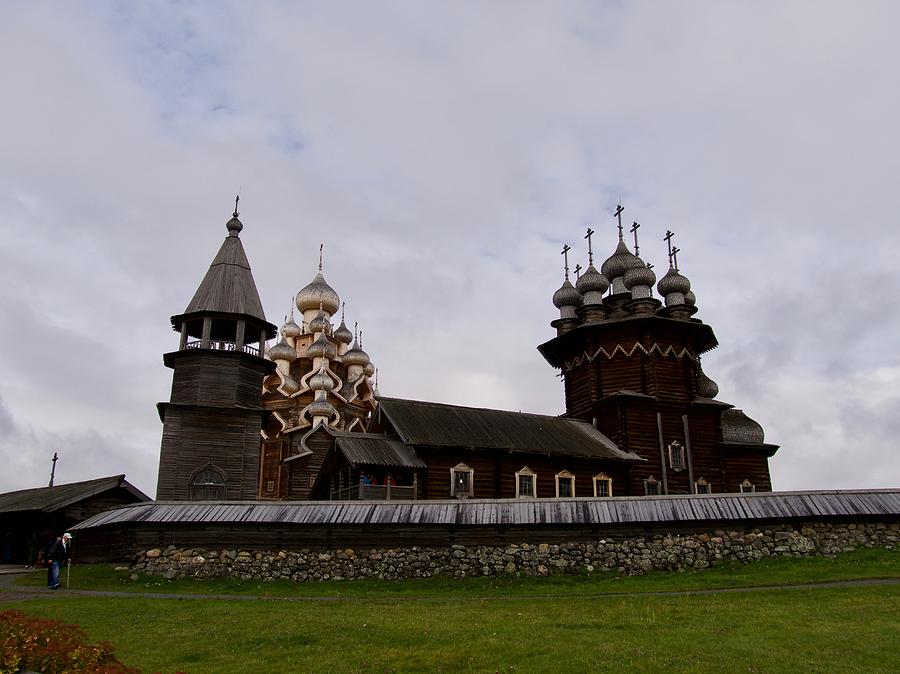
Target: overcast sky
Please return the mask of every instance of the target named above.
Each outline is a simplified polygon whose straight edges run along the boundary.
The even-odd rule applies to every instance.
[[[720,385],[719,398],[747,411],[781,449],[770,462],[775,489],[900,487],[900,283],[897,272],[900,159],[900,4],[893,2],[415,2],[3,3],[0,7],[0,307],[0,491],[46,485],[53,451],[59,451],[58,483],[121,473],[153,497],[162,427],[154,404],[168,399],[171,375],[160,357],[179,344],[168,317],[183,311],[225,236],[235,193],[240,192],[244,243],[269,321],[280,325],[294,295],[315,274],[319,242],[325,242],[325,276],[347,303],[348,320],[360,322],[385,395],[553,414],[563,412],[562,384],[534,347],[554,336],[552,295],[562,280],[561,246],[573,245],[572,263],[586,264],[585,228],[592,226],[598,262],[611,254],[617,239],[612,209],[621,201],[626,221],[639,220],[642,258],[665,269],[664,230],[675,230],[681,268],[698,295],[699,318],[713,326],[721,346],[704,358],[704,371]]]

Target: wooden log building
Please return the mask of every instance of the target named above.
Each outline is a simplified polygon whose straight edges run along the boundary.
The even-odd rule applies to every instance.
[[[560,316],[551,323],[557,335],[537,348],[564,379],[566,411],[562,418],[382,397],[378,394],[375,367],[362,345],[362,334],[348,330],[339,296],[323,277],[321,247],[318,274],[298,294],[281,330],[281,341],[265,349],[276,328],[267,321],[238,235],[243,227],[236,210],[227,224],[228,236],[185,312],[171,318],[173,327],[182,335],[178,351],[164,355],[165,364],[174,370],[171,401],[158,404],[164,424],[158,490],[159,500],[355,500],[526,499],[693,494],[771,491],[768,461],[778,446],[765,443],[762,427],[732,405],[718,399],[718,386],[701,370],[700,357],[718,344],[711,327],[694,317],[698,307],[689,280],[680,272],[671,232],[667,232],[669,268],[656,287],[662,301],[653,296],[656,274],[638,255],[637,222],[633,225],[634,254],[626,246],[618,207],[619,245],[598,271],[594,266],[590,228],[587,233],[588,265],[573,286],[569,278],[567,245],[563,284],[552,297]],[[334,329],[332,319],[341,309],[341,323]]]

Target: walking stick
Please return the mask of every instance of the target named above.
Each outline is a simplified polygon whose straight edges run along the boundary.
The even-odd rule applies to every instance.
[[[68,590],[69,586],[70,578],[71,560],[67,560],[67,570],[66,587]]]

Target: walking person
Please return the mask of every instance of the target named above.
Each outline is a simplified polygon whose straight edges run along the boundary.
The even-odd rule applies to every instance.
[[[49,589],[57,589],[61,586],[59,579],[60,566],[68,560],[68,546],[66,541],[63,536],[58,536],[52,544],[48,553],[48,561],[50,573],[49,576]]]

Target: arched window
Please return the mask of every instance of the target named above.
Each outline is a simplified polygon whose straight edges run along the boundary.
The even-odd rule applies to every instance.
[[[755,484],[751,483],[749,479],[745,479],[740,485],[740,493],[751,493],[755,492]]]
[[[459,463],[454,467],[450,469],[451,485],[451,496],[457,498],[465,498],[474,496],[473,476],[474,470],[463,463]]]
[[[556,485],[556,498],[571,498],[575,496],[575,475],[566,470],[564,470],[555,475]]]
[[[612,496],[612,479],[604,473],[599,473],[593,477],[594,491],[594,497],[608,497]]]
[[[225,477],[221,470],[210,464],[208,464],[195,472],[190,481],[190,500],[195,501],[220,500],[224,499],[225,493]]]
[[[651,496],[652,495],[659,495],[659,482],[653,475],[644,480],[645,495]]]
[[[537,476],[527,465],[519,471],[515,473],[516,485],[516,498],[536,498],[536,482]]]
[[[671,468],[676,471],[682,471],[685,467],[685,454],[684,447],[676,440],[669,444],[668,449]]]

